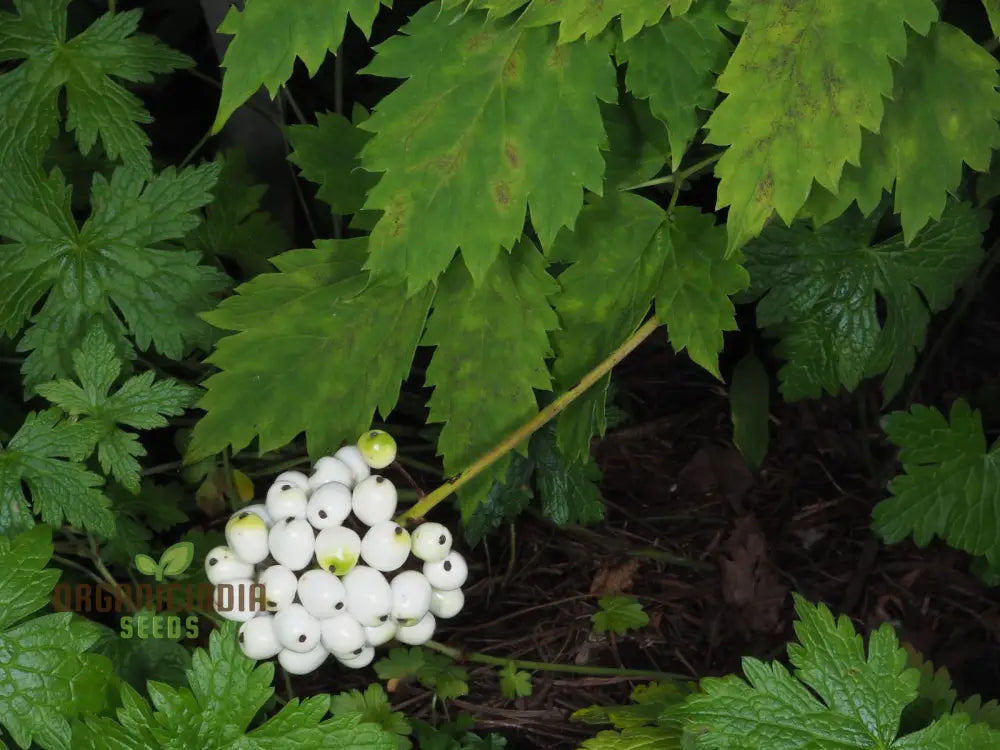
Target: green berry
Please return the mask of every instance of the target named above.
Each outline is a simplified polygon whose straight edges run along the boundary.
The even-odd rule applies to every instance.
[[[397,450],[396,441],[387,432],[380,430],[371,430],[361,435],[357,442],[357,446],[368,465],[374,469],[383,469],[395,460]]]

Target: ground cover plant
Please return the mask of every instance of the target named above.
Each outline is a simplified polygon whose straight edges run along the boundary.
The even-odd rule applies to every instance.
[[[8,0],[0,3],[0,620],[0,748],[335,748],[469,750],[530,747],[759,749],[1000,748],[1000,510],[997,264],[1000,6],[992,0],[430,0],[200,0]],[[279,589],[284,574],[293,584],[261,612],[221,606],[221,587]]]

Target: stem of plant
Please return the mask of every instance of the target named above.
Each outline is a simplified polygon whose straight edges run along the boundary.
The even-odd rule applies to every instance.
[[[570,664],[563,664],[496,657],[476,652],[467,652],[430,640],[423,645],[460,662],[469,662],[500,667],[511,664],[518,669],[555,672],[593,676],[619,677],[634,678],[638,680],[681,681],[690,681],[690,677],[684,675],[648,670],[635,670],[631,669]]]
[[[696,163],[690,167],[662,177],[652,179],[645,182],[630,186],[622,190],[631,191],[666,184],[675,183],[679,185],[686,179],[707,166],[713,164],[721,158],[722,154],[721,152],[710,157],[708,157]]]
[[[424,516],[453,493],[521,443],[550,421],[624,359],[659,327],[660,323],[655,314],[641,326],[635,333],[604,360],[589,372],[575,385],[552,402],[535,416],[479,458],[466,470],[449,479],[397,518],[396,522],[401,525]]]

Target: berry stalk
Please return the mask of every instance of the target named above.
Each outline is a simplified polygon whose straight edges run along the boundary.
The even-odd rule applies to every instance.
[[[409,521],[421,518],[465,484],[517,446],[550,421],[618,364],[645,340],[661,324],[655,314],[603,361],[581,378],[579,382],[552,402],[531,419],[479,458],[464,471],[448,480],[415,504],[395,520],[402,526]]]

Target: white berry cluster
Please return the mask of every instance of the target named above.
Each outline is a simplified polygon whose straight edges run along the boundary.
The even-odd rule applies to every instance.
[[[331,654],[346,667],[361,668],[373,662],[375,648],[394,639],[408,645],[421,645],[433,636],[437,618],[454,618],[465,604],[461,588],[469,574],[464,557],[452,549],[453,535],[442,524],[427,522],[417,527],[412,534],[391,520],[397,507],[397,490],[390,480],[371,471],[383,469],[395,459],[396,443],[386,432],[375,430],[364,433],[357,442],[317,461],[310,476],[296,470],[279,474],[267,492],[266,503],[251,505],[232,515],[225,528],[227,546],[216,547],[206,556],[205,567],[210,582],[216,586],[216,608],[222,616],[242,623],[238,637],[243,654],[258,661],[275,657],[288,673],[305,674],[317,669]],[[263,612],[252,597],[262,586],[266,600]],[[400,570],[413,554],[420,569]]]

